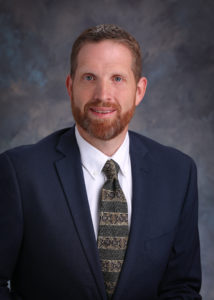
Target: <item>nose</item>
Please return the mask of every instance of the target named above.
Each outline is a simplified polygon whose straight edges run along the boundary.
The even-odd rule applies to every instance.
[[[110,101],[112,98],[112,94],[111,87],[107,80],[105,79],[99,79],[101,80],[97,80],[96,85],[94,92],[94,99],[97,100],[106,101]]]

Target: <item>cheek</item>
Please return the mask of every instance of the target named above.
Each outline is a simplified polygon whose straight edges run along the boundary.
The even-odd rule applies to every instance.
[[[135,93],[133,93],[127,92],[120,96],[120,104],[122,108],[122,109],[127,110],[128,110],[134,106],[135,106],[135,101],[136,97]]]
[[[88,92],[86,90],[76,89],[75,90],[73,93],[73,97],[72,97],[74,102],[76,106],[81,107],[85,105],[85,103],[87,103],[88,98],[89,100],[88,96]]]

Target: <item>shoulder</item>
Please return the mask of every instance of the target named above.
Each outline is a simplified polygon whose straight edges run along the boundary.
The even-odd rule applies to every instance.
[[[195,164],[192,158],[188,155],[179,150],[169,146],[164,145],[160,143],[142,135],[132,131],[129,131],[130,139],[130,147],[135,148],[136,151],[142,151],[139,149],[144,149],[144,150],[153,162],[158,163],[156,164],[175,167],[177,166],[180,167],[184,165],[190,165],[188,166],[194,165],[195,167]]]
[[[57,156],[56,147],[61,137],[67,132],[71,131],[71,128],[66,128],[57,131],[45,137],[36,143],[34,144],[25,145],[16,147],[12,149],[8,150],[1,154],[0,153],[0,158],[3,159],[6,157],[8,161],[15,162],[19,162],[24,163],[24,164],[28,162],[35,163],[42,162],[42,161],[50,159]]]

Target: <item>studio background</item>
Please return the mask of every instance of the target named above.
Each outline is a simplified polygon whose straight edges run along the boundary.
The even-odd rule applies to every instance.
[[[0,138],[0,152],[19,145],[33,143],[54,131],[69,126],[73,123],[69,100],[65,87],[65,79],[69,71],[69,56],[73,41],[87,27],[102,23],[114,23],[121,26],[134,35],[141,45],[143,52],[143,73],[148,79],[148,87],[146,96],[138,108],[131,124],[131,129],[167,145],[174,146],[194,158],[198,168],[199,202],[199,228],[200,232],[203,279],[202,291],[203,299],[210,300],[214,299],[214,165],[214,33],[214,0],[114,0],[75,1],[27,0],[11,1],[0,1]]]

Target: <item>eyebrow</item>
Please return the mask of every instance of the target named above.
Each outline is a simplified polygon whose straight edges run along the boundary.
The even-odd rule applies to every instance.
[[[118,71],[115,70],[115,72],[111,72],[110,74],[111,78],[113,76],[120,76],[124,78],[127,78],[128,77],[128,73],[126,73]],[[81,70],[80,68],[80,72],[79,72],[81,76],[85,74],[89,74],[94,76],[96,77],[100,77],[94,72],[86,69],[84,70],[85,69]]]

